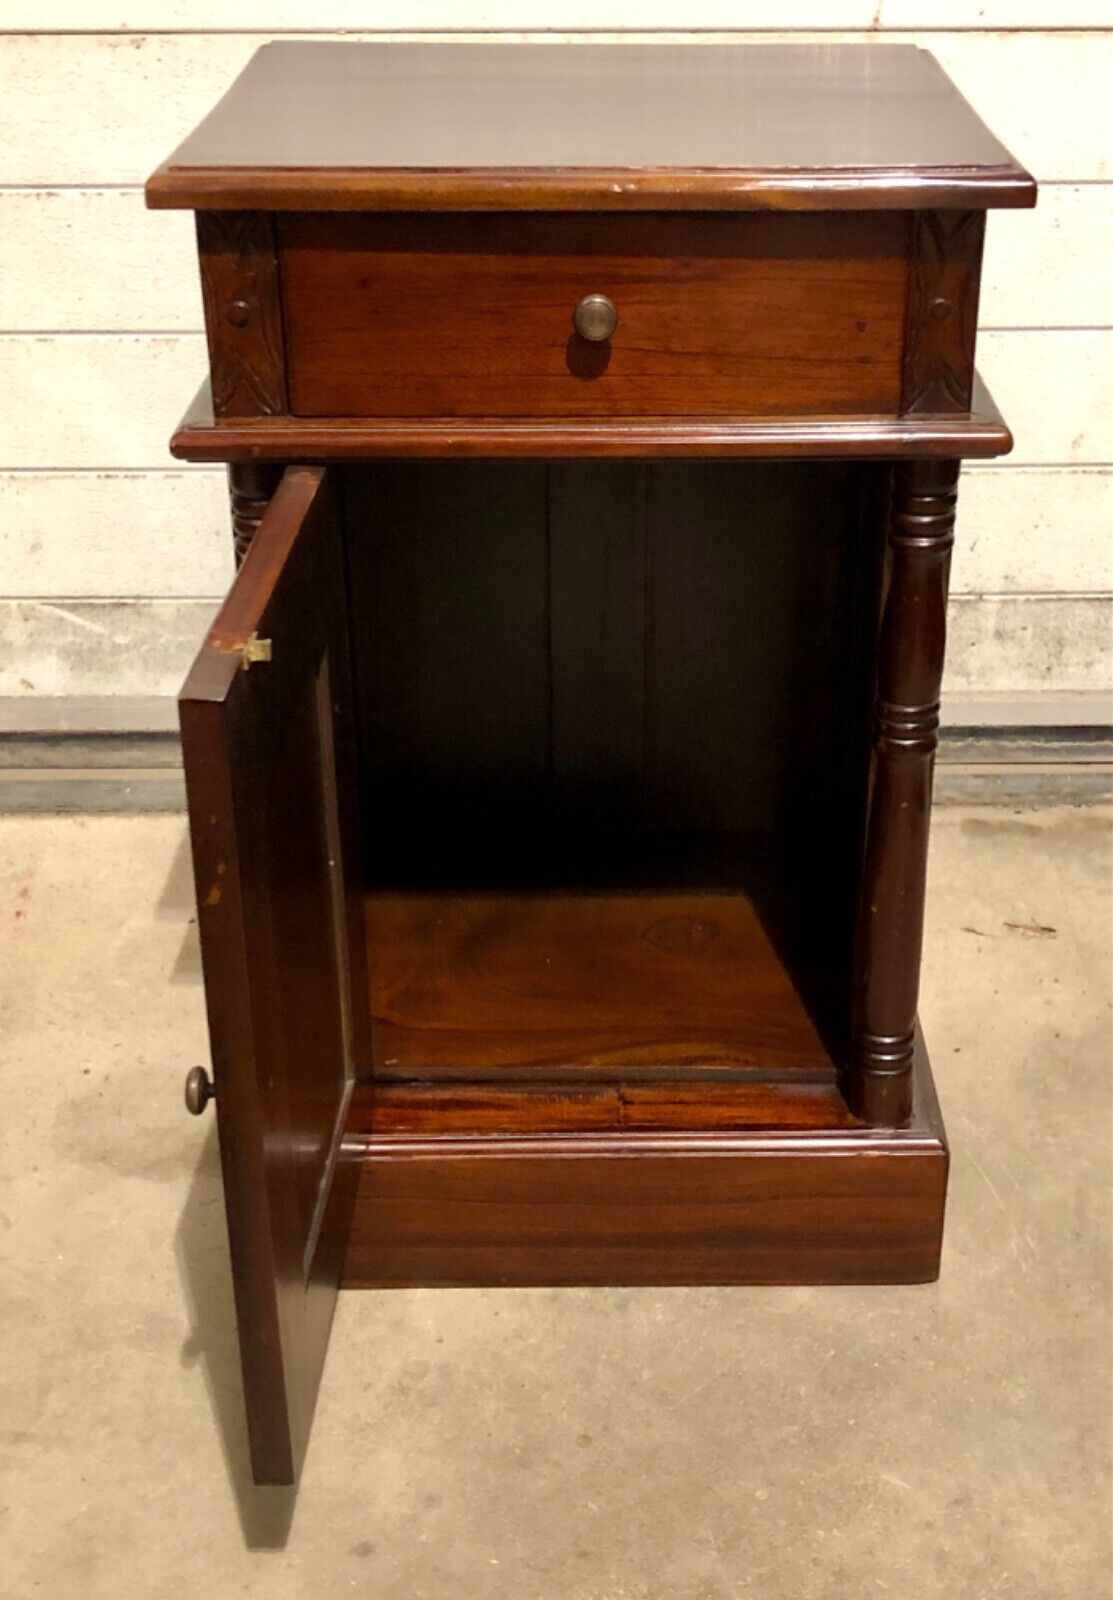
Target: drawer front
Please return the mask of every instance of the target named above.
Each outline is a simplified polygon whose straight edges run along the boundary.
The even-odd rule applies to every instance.
[[[276,219],[291,412],[304,416],[548,418],[898,414],[908,279],[909,217],[899,213],[715,215],[279,214]],[[612,336],[594,343],[575,331],[575,309],[590,295],[607,295],[618,313]]]

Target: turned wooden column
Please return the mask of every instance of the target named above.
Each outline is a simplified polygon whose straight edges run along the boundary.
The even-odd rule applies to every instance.
[[[228,464],[228,479],[235,558],[237,567],[241,564],[282,475],[282,465],[264,462],[242,461]]]
[[[932,778],[939,719],[939,697],[944,658],[947,593],[960,463],[950,459],[903,462],[896,468],[887,529],[887,582],[882,618],[876,694],[876,722],[856,953],[856,1013],[848,1085],[851,1108],[870,1123],[899,1127],[911,1116],[912,1060],[918,999]]]

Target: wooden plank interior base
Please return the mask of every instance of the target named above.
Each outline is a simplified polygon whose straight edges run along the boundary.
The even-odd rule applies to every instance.
[[[353,1098],[344,1158],[358,1164],[358,1186],[343,1282],[348,1287],[523,1285],[654,1285],[927,1282],[938,1276],[948,1164],[947,1146],[923,1042],[918,1036],[914,1069],[914,1110],[908,1127],[891,1131],[861,1127],[779,1131],[699,1125],[682,1102],[669,1114],[658,1104],[655,1127],[600,1126],[606,1115],[590,1097],[541,1100],[531,1132],[524,1097],[514,1110],[464,1101],[455,1116],[441,1111],[428,1127],[412,1101],[376,1117],[376,1091],[365,1083]]]
[[[577,1078],[645,1073],[676,1077],[748,1072],[761,1078],[834,1083],[836,1071],[787,969],[749,898],[739,893],[548,893],[480,894],[376,892],[367,897],[368,948],[372,997],[374,1069],[377,1080]]]

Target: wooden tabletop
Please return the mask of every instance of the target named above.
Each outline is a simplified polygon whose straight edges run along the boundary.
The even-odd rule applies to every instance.
[[[530,44],[279,42],[262,46],[222,100],[147,183],[147,202],[154,207],[303,209],[540,208],[815,209],[1032,205],[1035,183],[982,123],[929,53],[908,45]]]

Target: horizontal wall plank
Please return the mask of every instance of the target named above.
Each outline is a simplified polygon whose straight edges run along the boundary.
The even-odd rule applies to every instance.
[[[486,0],[423,0],[419,19],[424,30],[516,30],[777,29],[935,28],[939,29],[1096,28],[1109,26],[1108,0],[1066,0],[1057,7],[1053,0],[880,0],[746,0],[707,0],[685,5],[674,0]],[[351,0],[241,0],[232,8],[221,0],[152,0],[9,0],[3,26],[11,31],[195,32],[230,28],[262,31],[349,29],[352,18]],[[413,29],[416,11],[410,0],[380,0],[375,9],[376,28],[383,30]]]
[[[423,30],[585,30],[643,28],[867,28],[875,12],[876,0],[779,0],[751,0],[741,9],[737,0],[703,0],[695,7],[672,0],[590,0],[424,0],[419,11],[410,0],[379,0],[373,11],[377,31],[413,30],[417,22]],[[217,0],[132,0],[131,4],[113,6],[109,0],[45,0],[41,7],[32,0],[13,0],[15,21],[6,15],[5,28],[37,32],[73,30],[114,32],[239,30],[284,31],[349,30],[352,20],[352,0],[242,0],[232,9]]]
[[[39,695],[50,697],[74,695],[159,696],[176,694],[215,614],[215,603],[203,600],[89,601],[0,601],[0,696]]]
[[[881,28],[954,29],[1049,29],[1108,28],[1110,24],[1109,0],[1065,0],[1060,9],[1053,0],[883,0],[877,13]]]
[[[232,575],[225,476],[219,468],[131,473],[18,473],[0,476],[0,592],[5,598],[158,596],[179,597],[218,595]],[[1113,471],[1104,469],[986,469],[970,466],[962,477],[952,589],[955,594],[1050,593],[1113,593]]]
[[[0,184],[38,185],[131,183],[143,179],[210,107],[261,42],[259,34],[24,35],[0,36],[0,75],[6,86],[0,102]],[[851,32],[796,36],[802,38],[919,42],[932,49],[998,136],[1043,180],[1079,181],[1110,177],[1106,85],[1113,80],[1113,35],[1094,32],[1032,33],[945,32],[901,35]],[[709,34],[704,41],[742,36]],[[652,42],[665,43],[670,36],[656,34]]]
[[[1106,469],[1013,468],[1006,464],[1005,469],[970,466],[964,471],[960,485],[952,590],[954,594],[1069,593],[1113,593],[1113,471]]]
[[[1090,692],[1108,690],[1111,685],[1110,639],[1113,635],[1113,598],[1089,596],[988,597],[958,596],[949,608],[947,668],[944,679],[944,693],[979,692]]]
[[[6,89],[0,100],[0,184],[36,185],[132,183],[141,182],[219,98],[262,40],[253,35],[35,35],[0,37],[0,78]]]
[[[0,190],[0,331],[87,330],[200,330],[203,325],[194,220],[189,212],[147,212],[139,189],[48,190]]]
[[[0,695],[164,695],[175,694],[215,612],[215,602],[202,600],[94,601],[0,601]],[[1109,688],[1109,640],[1113,622],[1113,599],[1095,597],[983,598],[957,597],[950,607],[946,692],[1090,692]]]
[[[982,328],[1108,327],[1113,324],[1113,188],[1105,184],[1075,185],[1043,185],[1036,211],[995,212],[988,218],[980,313]]]
[[[167,439],[206,371],[204,342],[200,335],[0,335],[0,469],[90,468],[105,470],[169,467]],[[1016,437],[1015,463],[1104,464],[1113,460],[1110,425],[1113,414],[1113,332],[1046,331],[988,332],[979,340],[979,364]]]
[[[192,217],[187,213],[145,211],[138,190],[89,189],[0,190],[0,236],[6,243],[0,258],[0,331],[81,330],[200,330],[202,317]],[[1113,326],[1113,185],[1050,185],[1043,188],[1037,212],[1001,212],[990,217],[981,310],[983,328]]]
[[[131,474],[107,473],[24,473],[0,477],[0,592],[6,597],[168,597],[217,595],[226,588],[232,574],[232,550],[225,474],[221,469]]]
[[[0,336],[0,468],[90,468],[101,470],[171,466],[167,440],[207,369],[204,339],[199,335],[76,335]]]
[[[1015,450],[1008,463],[1103,464],[1113,461],[1113,332],[1072,330],[1030,331],[985,332],[978,339],[978,365],[1015,438]]]

